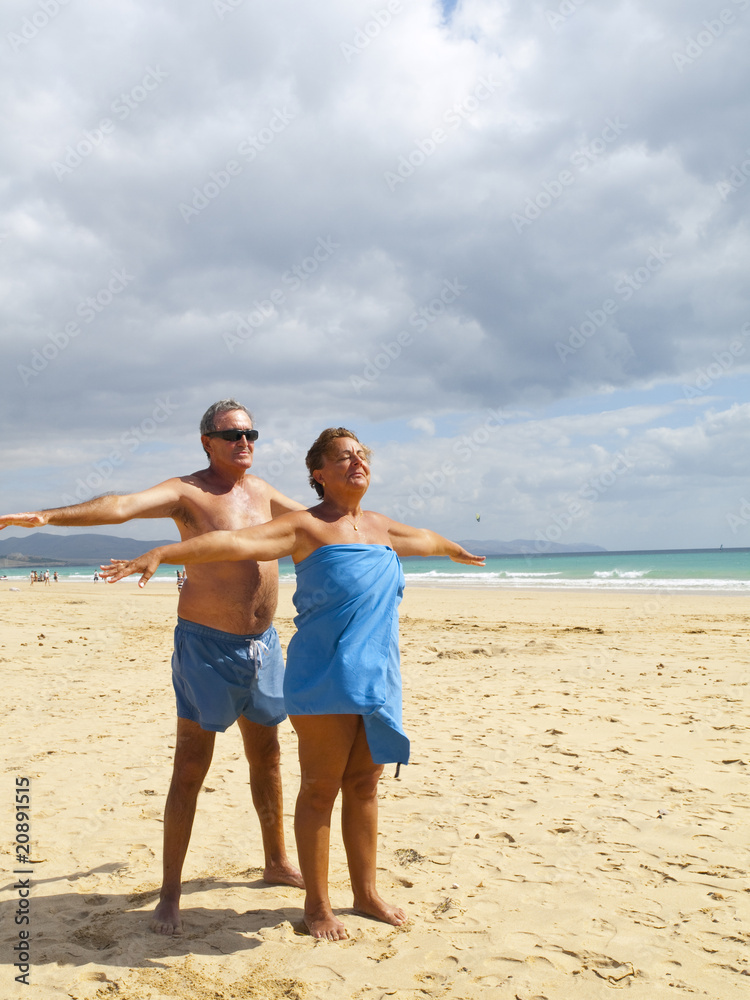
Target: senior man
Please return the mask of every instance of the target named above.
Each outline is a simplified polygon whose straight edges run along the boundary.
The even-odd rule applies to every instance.
[[[178,714],[173,773],[164,813],[163,878],[160,899],[152,919],[152,930],[162,934],[181,934],[180,908],[181,878],[196,809],[197,798],[212,759],[216,732],[223,732],[237,720],[249,766],[252,799],[259,818],[265,859],[264,881],[303,887],[302,876],[287,857],[284,840],[278,723],[285,718],[282,692],[283,662],[278,636],[272,622],[278,599],[278,564],[245,561],[213,563],[192,567],[179,595],[172,670]],[[79,526],[119,524],[138,518],[173,518],[183,540],[218,529],[238,529],[260,524],[286,512],[305,509],[250,473],[257,436],[249,410],[232,398],[212,404],[201,419],[200,432],[209,467],[134,494],[104,496],[69,507],[0,516],[0,527]]]

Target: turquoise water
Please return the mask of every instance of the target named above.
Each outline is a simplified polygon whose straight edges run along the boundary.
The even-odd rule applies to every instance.
[[[706,592],[750,593],[750,549],[643,551],[489,557],[484,567],[470,567],[442,558],[411,558],[402,560],[407,583],[419,586],[502,588],[614,590],[639,592],[658,590]],[[92,581],[96,566],[74,566],[56,569],[60,579],[67,582]],[[9,583],[21,581],[28,585],[29,568],[0,570]],[[176,584],[175,566],[160,566],[153,582]],[[290,559],[280,562],[280,579],[286,582],[294,582],[294,571]],[[124,583],[135,583],[137,578],[131,577]],[[43,571],[45,566],[34,567]]]
[[[484,568],[478,569],[457,564],[445,559],[405,559],[403,563],[406,581],[421,586],[428,585],[513,588],[614,590],[639,592],[655,590],[750,593],[750,549],[692,550],[511,556],[488,557]]]
[[[88,565],[57,567],[40,564],[21,568],[0,568],[0,578],[9,581],[21,581],[29,585],[30,571],[34,570],[41,574],[49,567],[51,581],[54,572],[57,572],[60,581],[71,582],[92,582],[95,574],[99,569],[99,565]],[[163,582],[170,582],[176,586],[176,566],[160,566],[154,575],[153,579]],[[123,582],[136,582],[138,578],[134,576]]]

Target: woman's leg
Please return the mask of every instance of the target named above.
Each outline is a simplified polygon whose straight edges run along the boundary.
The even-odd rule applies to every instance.
[[[342,833],[347,856],[353,895],[353,909],[388,923],[398,925],[406,922],[407,916],[404,910],[385,902],[379,895],[376,888],[376,874],[378,819],[378,782],[384,767],[373,762],[366,738],[363,720],[359,717],[359,724],[342,780]]]
[[[336,940],[348,937],[344,924],[333,915],[328,892],[328,871],[331,812],[342,781],[361,720],[357,715],[289,716],[298,737],[301,778],[295,813],[295,833],[299,863],[306,889],[304,919],[312,937]]]

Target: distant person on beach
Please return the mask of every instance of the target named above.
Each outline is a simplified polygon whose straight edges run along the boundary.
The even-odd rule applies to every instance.
[[[284,839],[278,724],[286,717],[282,690],[284,665],[278,636],[272,622],[278,595],[278,565],[249,559],[213,563],[193,569],[179,593],[172,667],[178,714],[173,774],[164,815],[163,884],[151,927],[161,934],[181,934],[180,901],[181,877],[200,789],[211,762],[216,734],[238,722],[249,767],[252,799],[259,818],[265,858],[264,879],[270,883],[303,887],[302,876],[287,856]],[[209,467],[133,494],[104,496],[70,507],[0,516],[0,527],[81,526],[120,524],[139,518],[173,518],[184,541],[218,529],[242,529],[304,508],[250,472],[257,435],[250,412],[233,398],[211,405],[200,422],[201,441]]]
[[[404,910],[382,900],[376,889],[377,787],[385,762],[408,763],[409,742],[401,726],[401,686],[398,643],[398,609],[404,581],[398,556],[448,556],[456,562],[480,566],[484,560],[434,532],[401,524],[360,506],[370,481],[369,452],[347,428],[329,428],[319,436],[306,457],[310,483],[322,502],[306,510],[289,513],[261,525],[237,530],[220,530],[151,551],[134,560],[114,560],[101,573],[110,583],[137,572],[142,587],[161,563],[190,564],[191,578],[214,560],[274,560],[291,555],[296,567],[297,586],[294,598],[297,630],[288,647],[284,694],[288,714],[298,736],[301,779],[295,814],[296,848],[306,887],[304,921],[312,937],[336,940],[348,937],[344,924],[333,914],[328,891],[330,816],[339,791],[342,795],[342,829],[356,910],[396,926],[407,920]]]

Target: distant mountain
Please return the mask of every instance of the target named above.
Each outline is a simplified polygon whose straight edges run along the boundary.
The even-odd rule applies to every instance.
[[[110,558],[132,558],[156,546],[170,544],[179,539],[141,540],[104,534],[87,533],[73,534],[50,534],[42,532],[34,532],[29,535],[4,539],[0,537],[0,566],[44,565],[55,566],[97,564],[108,562]]]
[[[546,541],[519,539],[508,541],[471,539],[458,541],[461,545],[469,551],[477,555],[493,556],[502,555],[538,555],[562,553],[606,552],[605,548],[591,543],[579,542],[565,544]]]
[[[170,544],[179,539],[143,540],[96,533],[49,534],[42,531],[23,536],[4,539],[0,536],[0,567],[35,565],[61,566],[70,565],[94,565],[108,562],[110,558],[132,558],[156,546]],[[540,555],[553,553],[607,552],[603,547],[584,542],[567,544],[519,539],[508,541],[471,539],[458,542],[477,555]]]

